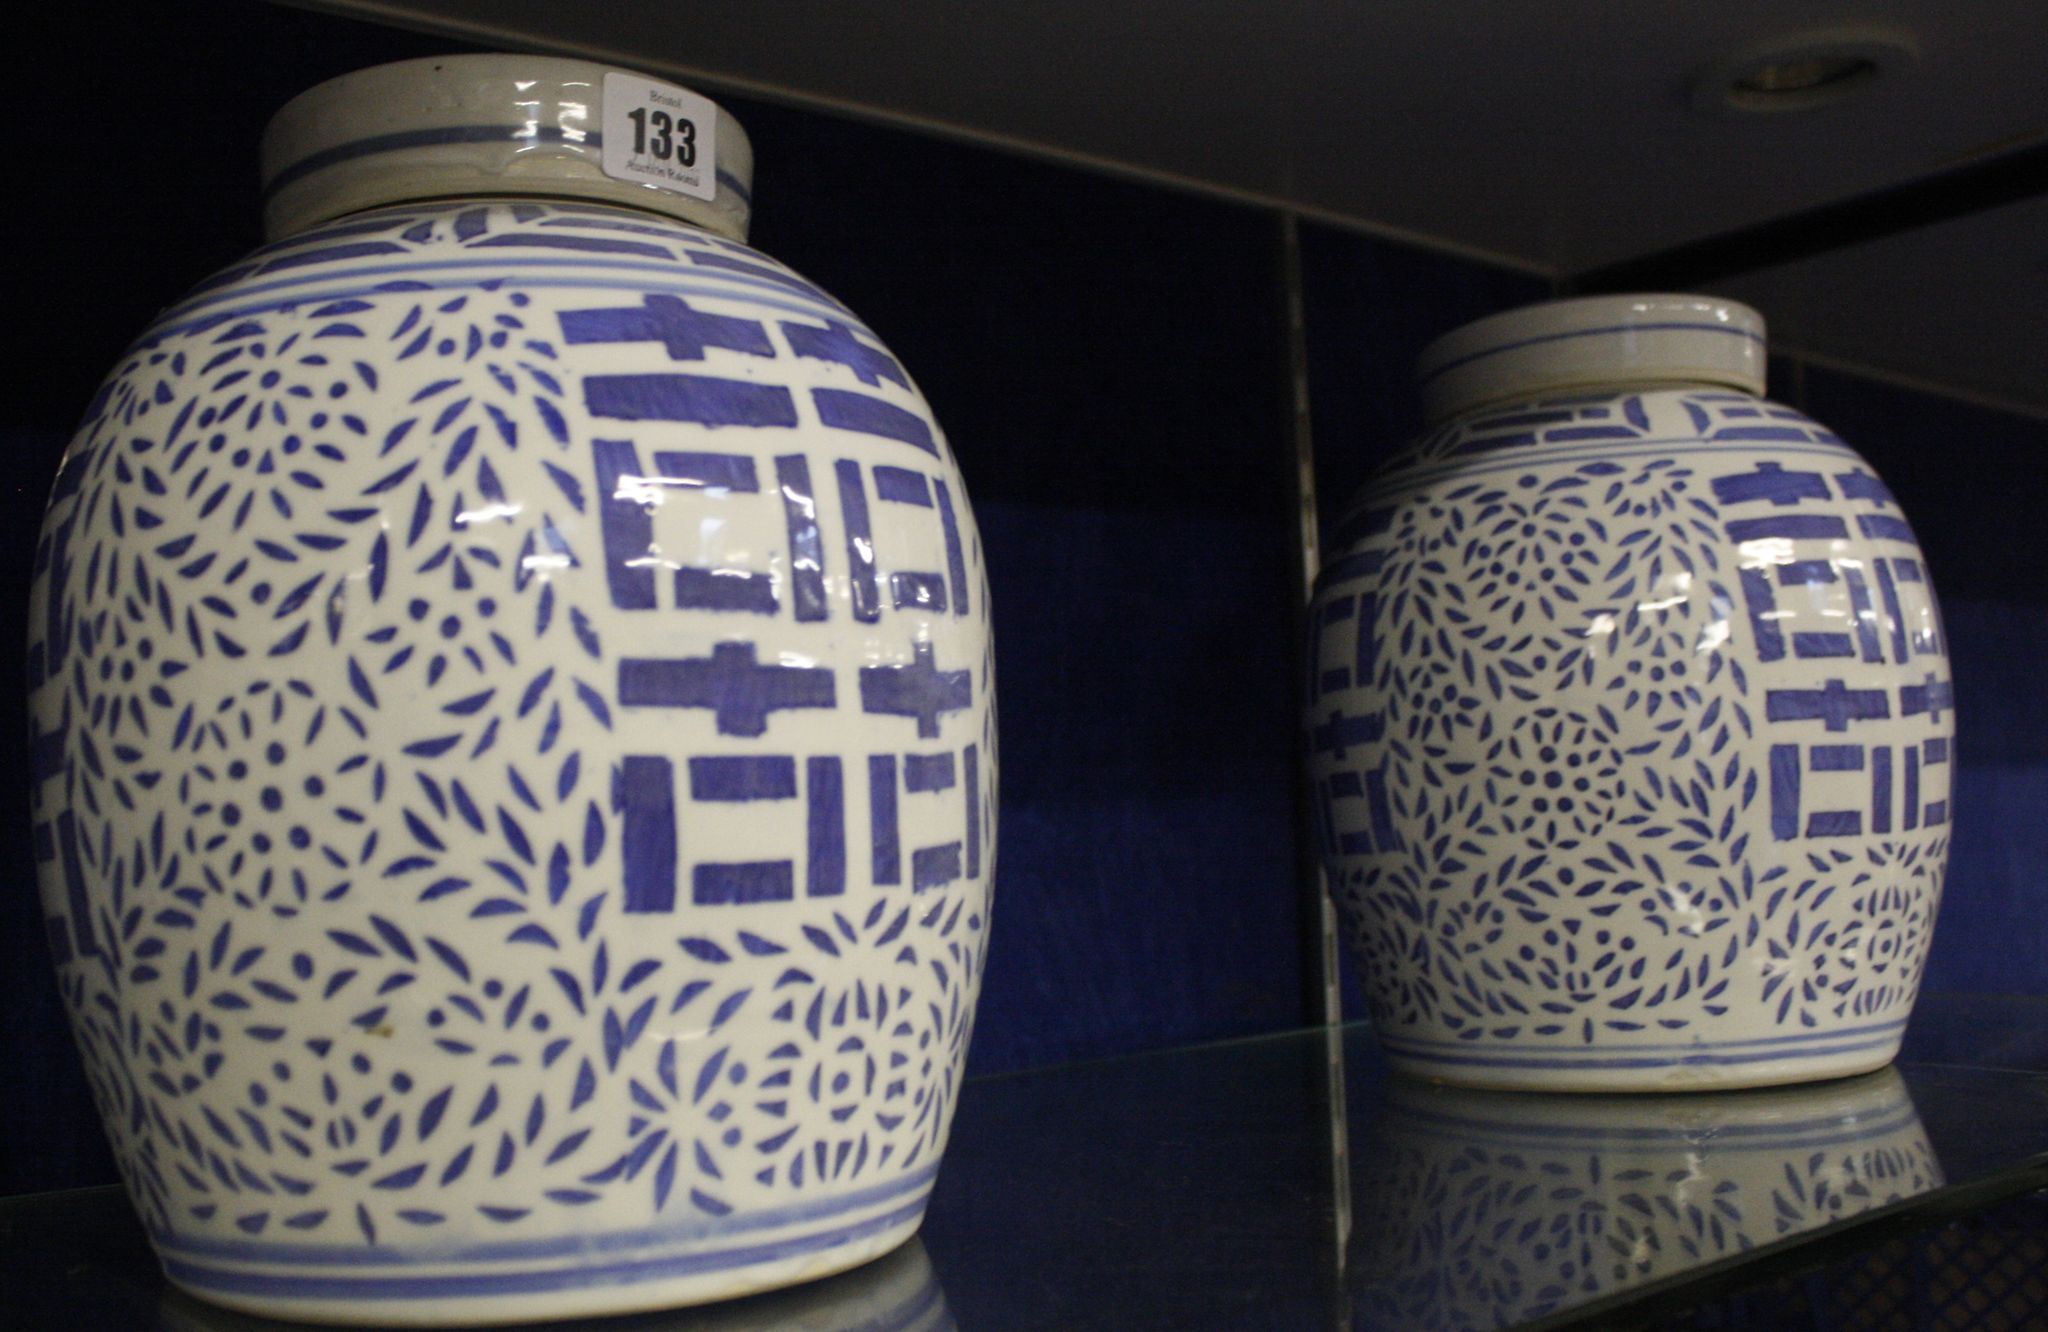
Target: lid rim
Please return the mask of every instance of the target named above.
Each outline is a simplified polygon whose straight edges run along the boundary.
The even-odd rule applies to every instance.
[[[1715,383],[1760,396],[1764,389],[1768,345],[1762,316],[1738,302],[1702,295],[1648,294],[1575,298],[1520,307],[1475,320],[1432,341],[1417,358],[1415,374],[1432,425],[1489,404],[1575,387],[1662,381]]]
[[[1444,374],[1488,357],[1544,344],[1589,337],[1650,332],[1682,332],[1745,337],[1761,344],[1764,340],[1762,333],[1745,327],[1719,326],[1703,323],[1665,322],[1645,322],[1557,332],[1489,346],[1427,368],[1418,359],[1417,378],[1425,384]]]
[[[607,75],[622,75],[660,85],[663,81],[603,62],[551,56],[467,54],[386,63],[345,74],[298,93],[270,119],[262,143],[264,230],[276,240],[343,215],[423,199],[531,194],[618,203],[683,221],[730,239],[745,241],[751,207],[752,150],[746,132],[727,110],[706,97],[717,123],[702,132],[716,144],[710,199],[615,174],[606,169],[603,128]],[[700,98],[682,85],[666,85]]]

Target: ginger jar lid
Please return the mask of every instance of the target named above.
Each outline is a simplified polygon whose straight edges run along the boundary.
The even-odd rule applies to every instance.
[[[1663,383],[1713,384],[1762,395],[1766,381],[1765,321],[1757,311],[1738,302],[1703,295],[1649,294],[1576,298],[1533,305],[1480,319],[1440,338],[1425,349],[1416,364],[1428,420],[1434,425],[1476,408],[1578,389]]]
[[[752,151],[743,127],[723,109],[688,89],[596,62],[554,57],[482,53],[419,59],[373,67],[321,83],[290,101],[270,120],[262,142],[265,230],[272,240],[365,208],[433,199],[504,196],[576,198],[630,206],[683,220],[730,239],[745,240],[749,222]]]

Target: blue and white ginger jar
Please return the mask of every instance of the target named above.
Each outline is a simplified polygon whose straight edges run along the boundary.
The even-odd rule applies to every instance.
[[[1395,1062],[1419,1076],[1483,1086],[1560,1090],[1637,1090],[1750,1086],[1847,1075],[1883,1066],[1895,1055],[1924,970],[1948,852],[1954,714],[1947,651],[1925,562],[1894,496],[1864,462],[1828,429],[1763,397],[1763,321],[1740,304],[1694,296],[1576,299],[1493,316],[1439,340],[1421,359],[1433,428],[1367,486],[1342,519],[1313,604],[1308,734],[1322,854],[1380,1036]]]
[[[736,122],[687,90],[572,60],[478,56],[387,65],[319,86],[281,111],[265,139],[269,244],[162,314],[104,384],[64,459],[37,554],[32,649],[37,874],[64,995],[121,1171],[172,1280],[211,1301],[294,1319],[390,1323],[514,1321],[686,1304],[814,1278],[885,1252],[916,1230],[946,1141],[984,962],[995,845],[995,735],[988,596],[973,517],[949,448],[912,380],[855,314],[745,243],[751,152]]]

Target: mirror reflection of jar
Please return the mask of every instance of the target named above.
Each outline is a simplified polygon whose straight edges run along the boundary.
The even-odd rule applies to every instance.
[[[1794,1089],[1647,1097],[1542,1095],[1453,1089],[1399,1080],[1375,1109],[1359,1165],[1358,1214],[1349,1279],[1354,1326],[1375,1329],[1505,1328],[1937,1188],[1943,1175],[1900,1075],[1889,1069],[1858,1078]]]
[[[1917,997],[1942,891],[1951,824],[1955,692],[1928,565],[1895,495],[1827,426],[1765,398],[1766,332],[1756,310],[1712,296],[1645,294],[1577,298],[1496,314],[1440,338],[1418,364],[1433,427],[1378,472],[1336,524],[1310,616],[1307,729],[1319,847],[1377,1033],[1391,1061],[1411,1075],[1499,1089],[1602,1092],[1754,1087],[1852,1076],[1891,1062]]]

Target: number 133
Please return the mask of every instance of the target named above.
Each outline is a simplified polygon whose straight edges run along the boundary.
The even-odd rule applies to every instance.
[[[696,125],[691,119],[670,116],[668,112],[656,109],[651,111],[643,107],[634,109],[627,114],[634,126],[634,153],[647,154],[664,161],[672,158],[679,166],[693,166],[696,158]]]

